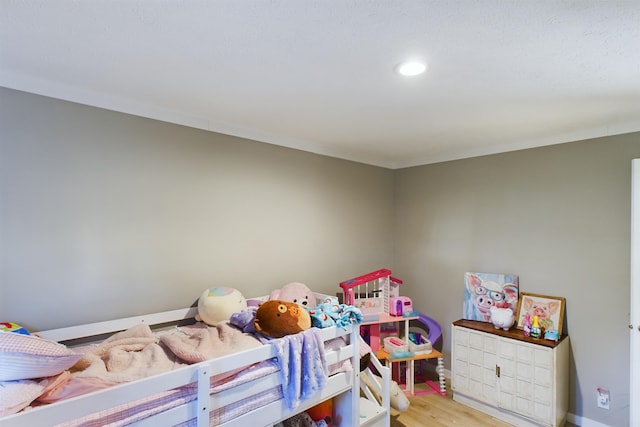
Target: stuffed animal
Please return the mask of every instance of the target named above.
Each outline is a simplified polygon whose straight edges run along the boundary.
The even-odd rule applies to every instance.
[[[407,410],[410,403],[406,395],[400,388],[397,382],[393,380],[390,380],[390,406],[399,412],[403,412]],[[360,380],[365,383],[379,401],[381,398],[380,394],[373,382],[371,378],[367,374],[369,373],[360,374]],[[383,381],[381,377],[371,373],[379,382]]]
[[[297,282],[293,282],[284,286],[280,289],[274,290],[270,295],[269,300],[278,300],[292,302],[299,304],[308,309],[316,307],[316,298],[313,292],[305,284]]]
[[[325,420],[315,421],[306,412],[302,412],[282,422],[283,427],[327,427],[328,425]]]
[[[311,328],[311,319],[309,313],[303,308],[297,304],[292,302],[277,300],[269,300],[261,304],[257,309],[254,324],[256,330],[265,335],[275,338],[280,338],[284,336],[297,333]]]
[[[232,314],[247,310],[247,303],[245,298],[241,292],[236,289],[227,287],[216,287],[205,290],[200,297],[198,301],[198,314],[195,320],[202,321],[210,326],[214,326],[221,322],[230,320]]]
[[[27,329],[18,324],[11,322],[0,322],[0,332],[10,332],[17,333],[25,335],[31,335]]]
[[[329,426],[331,425],[333,412],[333,399],[328,399],[306,410],[306,411],[314,422],[319,423],[323,421]]]

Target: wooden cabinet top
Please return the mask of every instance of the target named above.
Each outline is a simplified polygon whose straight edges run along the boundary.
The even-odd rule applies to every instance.
[[[507,331],[500,329],[496,329],[491,323],[473,320],[460,319],[452,323],[453,325],[488,333],[500,336],[534,344],[551,348],[554,348],[567,338],[567,335],[562,335],[558,341],[553,341],[541,338],[538,339],[524,336],[523,331],[514,327]]]

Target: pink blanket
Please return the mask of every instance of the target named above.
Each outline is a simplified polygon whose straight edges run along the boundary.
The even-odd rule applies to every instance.
[[[175,329],[158,336],[152,332],[149,326],[142,324],[115,334],[97,346],[89,348],[81,359],[72,367],[69,379],[48,391],[37,399],[41,402],[49,403],[112,386],[116,384],[133,381],[172,370],[185,365],[211,359],[262,345],[256,338],[226,324],[222,323],[215,328],[200,324]]]
[[[160,339],[163,344],[182,360],[191,363],[195,363],[220,357],[240,351],[262,346],[259,340],[252,335],[243,332],[227,323],[221,323],[214,327],[209,327],[201,323],[179,328],[173,333],[166,334],[162,335]]]

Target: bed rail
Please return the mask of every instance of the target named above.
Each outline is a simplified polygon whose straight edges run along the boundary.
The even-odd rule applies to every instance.
[[[0,418],[0,427],[21,427],[27,425],[55,425],[88,416],[106,410],[111,410],[123,405],[161,393],[165,393],[189,385],[197,388],[197,397],[188,402],[135,423],[140,426],[171,425],[195,419],[199,427],[209,426],[209,413],[220,400],[209,395],[211,377],[221,373],[238,370],[262,361],[274,358],[276,354],[272,346],[267,345],[184,367],[165,373],[50,404]],[[293,411],[286,409],[282,399],[247,413],[222,425],[226,426],[271,425],[283,420],[328,398],[335,397],[336,409],[342,419],[341,425],[355,426],[359,424],[358,391],[360,387],[358,375],[359,357],[359,326],[349,326],[345,329],[334,327],[319,330],[324,341],[341,336],[349,336],[349,344],[326,354],[327,366],[350,357],[353,368],[351,373],[334,375],[330,377],[324,390],[302,404]],[[196,307],[169,312],[128,318],[42,332],[41,336],[51,340],[66,341],[120,331],[142,323],[153,326],[192,318],[196,312]],[[279,375],[272,375],[270,381],[275,386],[279,385]]]
[[[381,408],[376,408],[375,414],[363,414],[363,419],[362,426],[366,426],[370,425],[390,427],[390,414],[389,410],[391,401],[390,391],[391,375],[390,368],[384,366],[374,354],[372,354],[369,368],[364,370],[360,375],[367,378],[360,379],[360,388],[365,398],[371,402],[377,402]],[[379,375],[375,375],[371,369],[372,367]],[[365,411],[361,410],[361,413]]]
[[[164,312],[142,315],[107,321],[97,322],[88,324],[48,330],[38,332],[37,334],[43,338],[59,342],[63,342],[118,332],[140,324],[146,324],[151,326],[178,322],[184,320],[189,320],[194,319],[198,312],[197,306]]]

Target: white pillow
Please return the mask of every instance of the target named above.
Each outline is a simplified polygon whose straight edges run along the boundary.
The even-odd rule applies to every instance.
[[[74,365],[83,355],[72,351],[62,344],[33,336],[9,332],[0,332],[0,381],[8,381],[46,377],[59,374]]]

